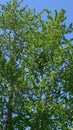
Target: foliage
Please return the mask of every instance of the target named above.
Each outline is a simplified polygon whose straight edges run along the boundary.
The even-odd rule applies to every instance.
[[[69,26],[66,26],[65,19],[66,19],[65,14],[65,10],[63,9],[59,12],[55,11],[54,17],[52,17],[50,11],[46,9],[39,13],[36,13],[35,9],[32,10],[26,6],[27,7],[20,8],[20,4],[16,0],[12,0],[12,2],[9,2],[4,5],[1,5],[0,20],[0,111],[1,109],[0,116],[0,127],[4,130],[15,130],[15,128],[18,130],[25,130],[29,127],[32,130],[70,130],[73,126],[73,115],[72,117],[73,109],[73,53],[73,43],[71,39],[67,39],[66,35],[73,32],[73,26],[72,22]],[[42,17],[44,12],[46,12],[46,20],[43,20]]]

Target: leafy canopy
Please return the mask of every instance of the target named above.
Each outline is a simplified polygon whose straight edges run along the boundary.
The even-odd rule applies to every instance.
[[[70,130],[73,126],[73,118],[72,114],[73,112],[73,44],[72,39],[68,39],[66,36],[73,32],[73,26],[72,22],[69,26],[66,26],[65,18],[65,10],[63,9],[58,13],[56,9],[53,17],[48,9],[43,9],[43,12],[36,13],[35,9],[32,10],[26,6],[20,9],[20,5],[21,1],[19,3],[15,0],[12,0],[12,2],[9,2],[4,5],[1,5],[0,20],[0,127],[4,130],[27,130],[28,128],[31,130],[35,129],[36,130]],[[43,15],[46,11],[46,20],[43,20]]]

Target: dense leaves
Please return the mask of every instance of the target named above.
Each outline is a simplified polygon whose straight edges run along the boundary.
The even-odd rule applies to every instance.
[[[66,19],[65,14],[65,10],[63,9],[58,13],[55,9],[54,17],[52,17],[50,11],[46,9],[39,13],[36,13],[35,9],[32,10],[27,7],[21,8],[19,7],[21,2],[19,3],[15,0],[11,0],[13,1],[5,4],[7,5],[1,5],[0,20],[0,128],[3,130],[27,130],[28,128],[31,130],[70,130],[73,126],[73,115],[72,117],[73,109],[73,44],[72,39],[67,39],[67,35],[73,31],[73,26],[72,22],[69,26],[66,26],[65,19]],[[46,11],[46,20],[43,20],[42,16]]]

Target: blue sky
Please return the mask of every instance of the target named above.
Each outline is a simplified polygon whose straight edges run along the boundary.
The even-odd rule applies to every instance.
[[[25,4],[25,3],[29,5],[30,8],[36,8],[37,11],[41,11],[43,8],[47,8],[51,11],[53,12],[56,8],[59,12],[60,9],[65,8],[66,10],[66,14],[70,23],[71,22],[73,21],[73,0],[26,0],[27,1],[23,3]],[[35,1],[36,1],[36,2],[35,3]],[[24,1],[25,1],[25,0],[24,0]]]
[[[42,11],[44,9],[42,8],[47,8],[48,9],[53,13],[56,8],[59,12],[63,7],[66,11],[66,14],[67,18],[66,23],[67,25],[71,23],[72,21],[73,23],[73,0],[23,0],[23,4],[22,2],[21,7],[27,5],[28,3],[28,5],[31,9],[36,8],[37,13],[38,11]],[[3,4],[11,0],[0,0],[0,4]],[[72,37],[73,37],[73,33],[69,35],[71,36]]]
[[[48,9],[53,13],[55,9],[59,11],[63,8],[66,10],[66,16],[67,18],[66,23],[67,25],[71,23],[72,21],[73,23],[73,0],[23,0],[23,4],[22,2],[21,7],[26,6],[24,5],[28,5],[31,9],[36,8],[37,13],[38,12],[43,10],[43,8],[47,8]],[[0,4],[3,4],[11,0],[0,0]],[[68,35],[70,36],[69,37],[73,38],[71,37],[73,37],[73,33]],[[19,1],[21,0],[17,0]]]
[[[29,7],[33,9],[34,8],[36,8],[36,11],[40,11],[44,8],[48,8],[52,13],[56,8],[58,11],[63,8],[66,9],[67,23],[73,22],[73,0],[23,0],[23,2],[22,6],[25,6],[27,3]],[[0,4],[3,3],[5,3],[9,1],[10,0],[0,0]]]

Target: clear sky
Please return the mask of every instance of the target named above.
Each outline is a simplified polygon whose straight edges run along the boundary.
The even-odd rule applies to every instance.
[[[66,23],[68,24],[72,22],[73,22],[73,0],[23,0],[23,4],[22,2],[21,6],[24,6],[28,4],[28,5],[31,9],[36,8],[37,13],[38,11],[42,11],[43,8],[47,8],[48,9],[53,13],[56,8],[59,12],[63,7],[66,11],[66,14],[67,18]],[[0,0],[0,4],[3,4],[11,0]]]
[[[28,4],[30,8],[36,8],[37,11],[41,11],[43,8],[47,8],[51,11],[53,12],[55,9],[59,10],[63,8],[67,9],[66,10],[66,14],[70,23],[71,22],[73,21],[73,0],[23,0],[27,2],[23,2],[27,4]]]
[[[36,8],[36,11],[40,11],[44,8],[48,8],[49,10],[53,12],[56,8],[58,11],[63,8],[66,9],[67,22],[69,22],[67,23],[73,22],[73,0],[23,0],[23,2],[22,6],[25,6],[27,3],[29,7],[33,9],[34,8]],[[0,4],[3,3],[5,3],[9,1],[10,0],[0,0]]]

